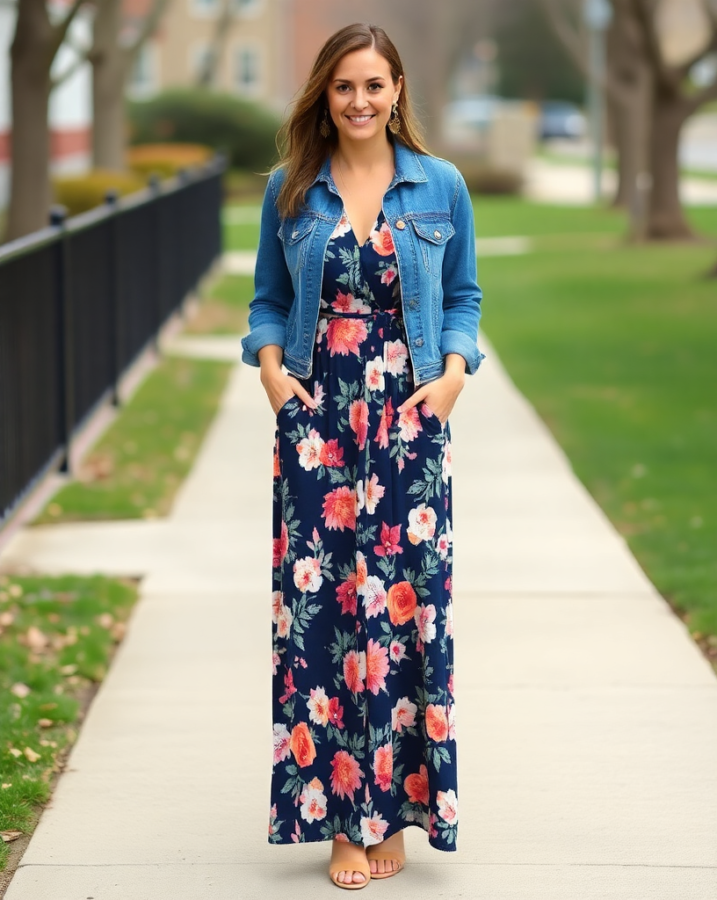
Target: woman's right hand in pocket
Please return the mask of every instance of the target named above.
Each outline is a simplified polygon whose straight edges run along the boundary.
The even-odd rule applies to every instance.
[[[312,397],[294,376],[287,375],[281,372],[265,379],[262,375],[262,383],[265,389],[274,414],[277,415],[282,406],[295,395],[308,407],[315,409],[316,404]]]

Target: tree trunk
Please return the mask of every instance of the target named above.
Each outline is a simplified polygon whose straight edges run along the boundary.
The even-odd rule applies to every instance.
[[[94,23],[93,50],[90,57],[93,65],[93,165],[97,168],[124,170],[127,138],[124,102],[124,91],[129,69],[129,53],[117,43],[121,25],[121,0],[105,0],[97,8]]]
[[[11,49],[11,88],[12,120],[11,159],[12,171],[6,240],[12,240],[46,226],[51,197],[49,179],[50,149],[48,115],[50,88],[50,68],[54,48],[52,44],[52,28],[46,14],[44,0],[20,0],[15,34]]]
[[[652,133],[650,145],[651,158],[652,189],[646,237],[661,240],[694,238],[694,234],[685,217],[679,194],[680,179],[678,153],[681,128],[688,115],[689,107],[685,97],[668,94],[656,87],[653,97],[652,120]]]

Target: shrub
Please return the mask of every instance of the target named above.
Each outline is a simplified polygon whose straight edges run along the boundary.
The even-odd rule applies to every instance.
[[[523,184],[523,179],[520,173],[513,169],[498,166],[484,161],[464,158],[452,159],[463,175],[469,190],[472,193],[488,195],[515,195],[521,192]]]
[[[271,112],[255,104],[228,94],[193,88],[167,90],[149,100],[130,102],[128,113],[131,143],[137,145],[159,142],[182,143],[199,143],[210,146],[213,150],[226,154],[230,167],[259,171],[267,169],[275,160],[277,155],[275,137],[280,122]]]
[[[126,161],[128,168],[147,179],[150,175],[155,174],[161,178],[167,178],[175,176],[180,170],[204,165],[213,155],[213,148],[197,144],[147,144],[129,148],[126,155]]]
[[[52,180],[54,201],[66,207],[68,216],[73,216],[101,205],[105,202],[105,196],[108,191],[114,190],[120,195],[126,195],[142,190],[146,185],[146,179],[135,173],[97,169],[80,176],[57,177]]]

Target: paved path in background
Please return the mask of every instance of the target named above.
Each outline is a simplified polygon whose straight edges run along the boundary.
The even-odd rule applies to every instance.
[[[564,456],[490,351],[480,373],[469,381],[452,420],[454,445],[456,642],[460,805],[459,851],[449,854],[430,849],[422,830],[407,831],[408,867],[389,887],[393,899],[426,896],[496,900],[714,900],[717,893],[717,679],[684,628],[646,578],[619,537],[574,476]],[[237,366],[217,417],[168,520],[52,526],[20,531],[0,555],[0,567],[28,566],[44,572],[96,572],[143,575],[142,593],[125,640],[94,702],[63,775],[6,895],[6,900],[255,900],[283,896],[306,900],[338,897],[325,872],[329,845],[275,847],[266,843],[270,753],[270,550],[271,462],[274,422],[254,369]],[[182,339],[174,345],[188,352],[237,358],[237,339]],[[367,887],[372,896],[387,889],[379,884]]]

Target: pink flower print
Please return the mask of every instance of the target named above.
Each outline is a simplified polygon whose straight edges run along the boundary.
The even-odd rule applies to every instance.
[[[310,697],[307,703],[309,711],[309,720],[319,725],[326,726],[329,720],[329,700],[323,687],[318,687],[310,690]]]
[[[390,789],[393,773],[393,749],[390,743],[377,748],[374,754],[374,759],[373,766],[375,778],[374,783],[379,786],[381,790],[385,792]]]
[[[347,356],[352,353],[358,357],[360,344],[365,340],[368,334],[366,325],[361,319],[353,318],[334,318],[329,321],[326,335],[331,357],[337,354]]]
[[[313,778],[309,783],[305,785],[303,790],[299,797],[301,817],[310,824],[314,821],[323,819],[326,815],[327,809],[327,798],[323,791],[323,783],[317,778]]]
[[[293,619],[293,615],[290,608],[282,602],[277,614],[277,636],[283,639],[288,637]]]
[[[385,386],[384,371],[384,366],[382,357],[378,356],[366,363],[365,374],[365,380],[368,387],[371,391],[383,391]]]
[[[458,819],[458,800],[455,791],[452,789],[446,792],[438,791],[436,796],[439,816],[445,821],[450,824],[455,824]]]
[[[385,688],[385,677],[389,672],[389,668],[388,651],[386,647],[382,646],[376,641],[369,639],[367,644],[366,655],[366,688],[375,695],[378,695],[379,691]]]
[[[400,545],[400,535],[401,525],[390,527],[387,523],[383,522],[381,527],[380,544],[374,547],[374,552],[379,556],[387,556],[402,553],[403,549]]]
[[[448,723],[448,740],[455,740],[455,706],[456,705],[452,704],[447,707]]]
[[[366,442],[368,431],[368,417],[369,413],[366,401],[360,399],[352,402],[349,408],[349,423],[352,430],[356,436],[355,440],[360,450],[364,448]]]
[[[389,256],[395,252],[394,244],[391,232],[388,225],[385,221],[378,230],[373,229],[370,233],[370,237],[373,248],[380,256]]]
[[[343,531],[345,527],[355,531],[356,515],[356,497],[354,491],[344,485],[325,495],[323,506],[323,515],[328,529]]]
[[[294,584],[302,593],[318,591],[323,581],[319,560],[314,557],[308,556],[295,562],[293,567],[294,575]]]
[[[378,813],[374,813],[371,817],[365,816],[361,818],[360,824],[362,839],[364,846],[368,846],[382,842],[389,823]]]
[[[331,439],[323,444],[320,454],[320,463],[327,467],[336,467],[344,465],[343,448],[339,447],[338,439]]]
[[[287,524],[282,520],[280,538],[273,540],[272,565],[276,568],[281,565],[288,551],[289,545],[289,538]]]
[[[364,684],[363,680],[366,675],[366,655],[364,652],[360,653],[354,650],[349,650],[344,657],[343,668],[344,680],[349,690],[353,693],[357,693],[364,690]]]
[[[379,577],[371,575],[367,577],[366,582],[361,591],[363,605],[366,611],[366,618],[377,617],[382,614],[386,607],[386,591],[383,583]]]
[[[412,544],[417,545],[422,541],[426,541],[432,539],[435,533],[437,517],[435,510],[423,503],[411,510],[408,516],[409,526],[407,530],[407,536]]]
[[[274,591],[272,594],[272,622],[277,624],[283,601],[283,593],[280,591]]]
[[[393,282],[396,277],[398,273],[397,268],[394,264],[390,264],[383,272],[381,278],[381,282],[384,284],[389,285]]]
[[[417,713],[417,705],[411,702],[408,697],[402,697],[397,703],[392,711],[392,729],[400,733],[404,727],[408,728],[415,726],[415,717]]]
[[[343,707],[339,705],[339,697],[333,697],[329,702],[329,722],[341,731],[345,726],[343,720]]]
[[[293,681],[293,672],[291,669],[287,669],[284,676],[284,681],[285,691],[283,695],[279,697],[279,702],[283,704],[297,691]]]
[[[418,436],[419,432],[423,430],[419,420],[418,411],[414,405],[400,413],[398,422],[401,439],[405,442],[410,442]]]
[[[290,734],[284,723],[277,723],[273,725],[273,760],[274,766],[286,759],[290,756]],[[272,814],[276,817],[276,811]]]
[[[384,352],[385,358],[385,370],[393,375],[405,374],[408,360],[408,348],[402,340],[398,339],[386,343]]]
[[[436,638],[436,627],[435,625],[436,611],[434,604],[424,604],[416,608],[414,616],[418,629],[419,641],[421,645],[429,643]],[[422,647],[417,648],[422,650]]]
[[[442,463],[442,481],[447,485],[452,473],[452,449],[450,440],[445,441]]]
[[[334,240],[346,234],[351,230],[351,226],[345,210],[342,214],[341,218],[335,227],[330,237],[330,240]]]
[[[359,511],[365,507],[368,514],[373,515],[379,500],[385,495],[385,487],[379,484],[378,480],[378,476],[374,473],[368,481],[365,486],[362,480],[358,480],[356,485],[357,509]]]
[[[404,644],[397,640],[393,640],[389,647],[389,656],[394,663],[399,663],[406,657],[406,650]]]
[[[354,297],[351,293],[344,294],[337,290],[336,299],[331,303],[331,307],[335,312],[346,313],[356,312],[361,313],[366,313],[370,312],[370,307],[363,303],[361,299]]]
[[[348,613],[355,616],[357,611],[357,594],[356,583],[357,577],[355,572],[349,575],[346,581],[338,585],[336,589],[336,598],[342,607],[342,614]]]
[[[345,750],[340,750],[335,753],[331,763],[332,768],[331,781],[331,791],[342,799],[347,796],[354,802],[354,791],[360,788],[362,775],[360,766],[357,760]]]
[[[296,449],[299,454],[299,462],[302,468],[308,471],[317,468],[321,465],[321,453],[324,443],[318,431],[311,429],[308,436],[303,439],[296,445]]]
[[[390,397],[383,408],[380,422],[375,440],[379,445],[380,448],[385,449],[389,448],[389,437],[388,433],[392,424],[394,411]]]

